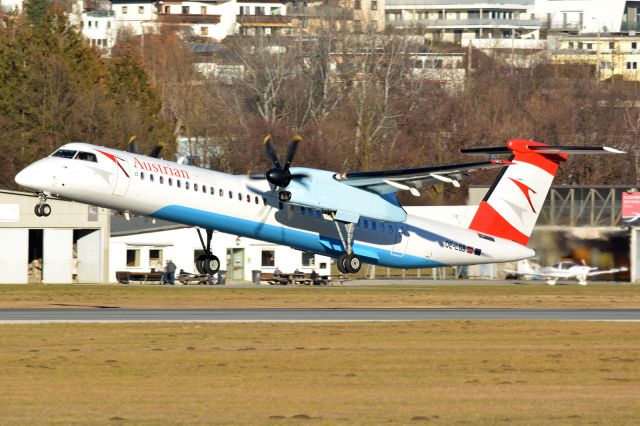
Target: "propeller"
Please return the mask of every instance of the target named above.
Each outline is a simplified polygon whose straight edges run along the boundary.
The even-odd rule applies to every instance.
[[[263,141],[267,154],[272,162],[274,167],[267,171],[264,176],[252,176],[253,179],[265,179],[274,186],[281,188],[286,188],[290,183],[293,178],[304,177],[307,175],[299,174],[292,174],[290,171],[290,166],[297,150],[298,145],[302,138],[301,136],[296,135],[288,148],[284,165],[282,167],[274,148],[271,139],[271,135],[267,135]]]

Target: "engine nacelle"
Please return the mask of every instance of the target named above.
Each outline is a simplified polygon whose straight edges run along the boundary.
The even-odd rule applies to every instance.
[[[291,194],[290,203],[301,206],[335,212],[336,219],[348,222],[357,222],[361,216],[384,222],[404,222],[407,216],[405,210],[398,204],[394,194],[383,196],[376,193],[350,186],[335,179],[335,172],[297,167],[291,169],[292,175],[302,175],[306,177],[296,177],[285,189]]]

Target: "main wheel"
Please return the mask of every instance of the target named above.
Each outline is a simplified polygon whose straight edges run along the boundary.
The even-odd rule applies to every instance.
[[[204,254],[199,256],[196,260],[195,264],[197,271],[201,274],[206,274],[207,272],[204,268],[204,264],[206,261],[207,255],[204,255]]]
[[[345,253],[342,254],[337,257],[336,261],[336,265],[338,269],[342,274],[346,274],[350,271],[347,269],[346,262],[348,255]]]
[[[358,256],[352,253],[346,257],[345,262],[346,269],[347,269],[349,273],[358,273],[361,268],[361,261]]]
[[[44,217],[48,217],[51,213],[52,210],[49,204],[43,204],[40,209],[41,215]]]
[[[211,275],[215,274],[219,271],[220,267],[220,262],[218,257],[214,255],[208,255],[203,262],[203,267],[207,274]]]
[[[34,214],[38,217],[42,217],[41,207],[40,204],[36,204],[34,208]]]

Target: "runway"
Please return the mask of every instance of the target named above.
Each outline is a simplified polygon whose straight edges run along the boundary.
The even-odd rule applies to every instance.
[[[98,308],[11,309],[0,309],[0,324],[31,323],[112,323],[135,322],[316,322],[391,321],[485,320],[553,320],[576,321],[640,321],[640,309],[456,309],[422,308],[372,309],[366,308],[356,309],[344,308],[334,309],[302,308],[202,309],[125,309],[104,307]]]

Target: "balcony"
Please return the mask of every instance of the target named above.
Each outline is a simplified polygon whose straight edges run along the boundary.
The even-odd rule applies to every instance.
[[[622,22],[620,31],[623,32],[640,32],[640,22]]]
[[[540,20],[534,19],[525,20],[507,19],[463,19],[459,20],[389,20],[388,24],[395,27],[419,27],[441,29],[479,28],[510,28],[539,29],[541,24]]]
[[[220,23],[220,15],[187,14],[178,14],[158,13],[158,22],[162,23],[171,24],[193,24],[197,23],[206,24],[216,24]]]
[[[298,18],[327,18],[332,17],[338,19],[352,20],[354,15],[353,10],[352,9],[324,6],[312,7],[292,6],[287,6],[287,16]]]
[[[236,19],[238,23],[244,26],[255,26],[253,27],[262,26],[266,27],[275,26],[288,26],[291,22],[292,18],[290,16],[272,15],[238,15]]]
[[[385,4],[385,8],[401,7],[404,8],[414,8],[424,6],[442,7],[445,6],[462,6],[467,7],[473,5],[474,8],[482,7],[483,8],[497,8],[501,9],[506,8],[512,8],[512,6],[533,6],[536,0],[387,0]]]

